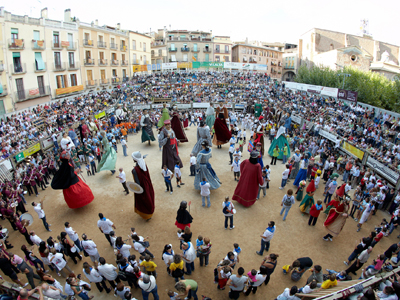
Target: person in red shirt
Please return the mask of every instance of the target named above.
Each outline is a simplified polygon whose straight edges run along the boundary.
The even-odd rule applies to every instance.
[[[312,222],[312,226],[315,226],[316,223],[320,213],[323,209],[322,201],[320,200],[318,200],[317,203],[312,206],[309,213],[310,213],[310,217],[308,223],[308,224],[310,227]]]
[[[381,240],[383,236],[385,236],[387,232],[387,228],[383,228],[382,231],[379,232],[374,239],[371,244],[371,247],[373,247]]]

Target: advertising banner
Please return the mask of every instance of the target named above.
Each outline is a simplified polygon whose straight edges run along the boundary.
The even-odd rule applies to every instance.
[[[368,156],[367,161],[367,166],[371,168],[382,176],[394,185],[398,182],[400,174],[386,166],[377,160],[375,159],[370,156]]]
[[[334,134],[327,131],[323,129],[320,129],[319,131],[319,135],[320,135],[326,138],[331,141],[336,143],[337,141],[337,136]]]
[[[172,62],[174,63],[163,63],[162,65],[162,69],[164,70],[168,70],[168,69],[172,70],[173,69],[177,69],[177,62]]]
[[[98,113],[100,114],[95,115],[96,120],[97,119],[101,119],[101,118],[106,116],[106,114],[103,110],[103,112]]]
[[[177,65],[178,68],[191,68],[191,63],[189,62],[178,62]]]
[[[235,109],[244,109],[244,104],[235,104]]]
[[[297,116],[296,116],[292,114],[291,117],[292,121],[298,124],[301,124],[301,117]]]
[[[337,98],[343,100],[349,101],[354,103],[356,104],[357,102],[358,92],[351,91],[340,89],[338,89]]]
[[[358,158],[361,160],[363,159],[364,153],[363,151],[357,148],[349,143],[345,141],[344,141],[342,146],[341,149],[345,152],[351,155],[356,158]]]
[[[224,62],[201,62],[201,67],[205,67],[210,68],[208,67],[217,68],[224,68]]]
[[[210,103],[193,103],[193,108],[208,108],[210,105]]]
[[[178,109],[190,109],[191,108],[191,104],[177,104]]]
[[[152,107],[149,105],[135,105],[131,107],[133,108],[131,109],[138,110],[149,109]]]
[[[56,95],[60,95],[62,94],[75,92],[84,90],[83,85],[78,85],[80,86],[73,86],[65,88],[62,88],[56,89]]]
[[[24,158],[25,158],[39,151],[40,151],[41,147],[40,148],[40,144],[39,142],[31,146],[27,149],[22,152],[24,156]]]

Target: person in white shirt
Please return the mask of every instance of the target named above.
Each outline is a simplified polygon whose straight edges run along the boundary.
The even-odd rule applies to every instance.
[[[43,208],[43,203],[44,199],[43,199],[38,203],[32,202],[32,206],[33,206],[35,211],[38,215],[38,217],[43,221],[44,227],[47,229],[45,230],[52,232],[50,231],[53,231],[48,228],[52,225],[47,223],[45,214]]]
[[[211,206],[210,197],[210,185],[206,180],[206,178],[203,178],[203,180],[200,184],[200,188],[201,190],[200,194],[202,198],[202,206],[205,207],[205,198],[207,198],[207,207],[209,207]]]
[[[110,244],[112,247],[113,245],[110,238],[110,232],[114,230],[112,229],[116,229],[115,224],[114,226],[113,222],[108,219],[106,219],[102,213],[99,213],[99,216],[100,220],[98,220],[97,225],[100,231],[103,233]]]
[[[190,176],[195,176],[195,168],[197,160],[195,156],[194,156],[192,152],[190,155]]]
[[[39,246],[42,241],[42,239],[38,236],[36,235],[34,231],[30,231],[30,238],[31,242],[37,246]]]
[[[154,256],[147,248],[149,244],[147,240],[148,240],[148,237],[144,238],[141,236],[139,236],[135,233],[134,232],[131,236],[133,241],[133,245],[134,249],[140,253],[141,255],[145,256],[146,254],[150,255],[151,258],[154,258]]]
[[[264,251],[265,249],[268,253],[270,246],[270,242],[272,239],[276,230],[275,222],[274,221],[270,221],[264,233],[259,237],[263,238],[261,240],[261,247],[260,251],[255,252],[262,257]]]
[[[107,264],[105,259],[102,257],[99,258],[99,263],[97,269],[100,275],[101,275],[107,280],[108,280],[113,289],[117,288],[116,287],[114,280],[118,283],[121,281],[118,278],[117,268],[113,265],[111,264]]]
[[[181,254],[182,258],[185,262],[186,268],[186,273],[187,275],[191,275],[192,271],[194,271],[195,267],[194,266],[194,262],[196,258],[196,252],[195,248],[191,242],[183,242],[182,245],[183,254]]]
[[[83,241],[81,242],[81,246],[89,256],[93,263],[94,262],[99,261],[100,256],[97,249],[97,245],[91,240],[88,239],[86,234],[83,234],[82,237]]]
[[[240,167],[241,163],[240,158],[239,156],[235,156],[234,160],[231,166],[231,171],[235,172],[234,173],[234,179],[235,181],[239,181],[240,177]]]
[[[57,267],[58,273],[59,273],[65,278],[67,277],[63,270],[65,267],[69,273],[73,273],[73,272],[64,259],[62,253],[58,253],[55,248],[53,248],[51,249],[48,257],[50,262]]]
[[[254,277],[257,280],[252,282],[252,285],[248,286],[247,291],[246,289],[245,295],[247,296],[252,292],[254,295],[256,292],[258,287],[262,285],[263,284],[265,280],[267,275],[266,276],[267,269],[265,266],[261,266],[260,268],[260,272],[259,270]],[[254,268],[252,271],[252,275],[254,270]]]
[[[62,299],[61,294],[61,290],[57,288],[46,283],[43,283],[41,287],[42,289],[43,295],[51,299],[55,299],[60,300]]]
[[[163,168],[162,172],[161,170],[161,175],[163,176],[166,187],[167,188],[165,192],[171,191],[170,192],[171,195],[173,192],[172,184],[171,183],[172,178],[173,180],[174,175],[171,170],[168,169],[166,165],[164,165]]]
[[[128,156],[127,153],[127,149],[128,147],[125,139],[124,136],[121,140],[121,144],[123,149],[123,152],[124,156]]]
[[[179,187],[180,189],[180,185],[185,185],[185,183],[182,183],[181,176],[182,176],[179,164],[180,163],[176,164],[175,165],[174,169],[174,173],[176,180],[178,189]]]
[[[123,168],[119,168],[119,175],[115,177],[118,178],[120,183],[121,183],[124,189],[126,194],[124,195],[128,195],[129,193],[129,191],[126,184],[126,175],[124,171],[123,172]]]
[[[278,188],[282,190],[286,185],[288,178],[290,172],[289,165],[286,165],[286,169],[285,170],[282,174],[282,178],[281,187]]]
[[[77,247],[78,247],[79,251],[79,252],[84,250],[83,249],[81,245],[81,243],[79,239],[79,235],[74,231],[72,227],[71,227],[69,222],[65,222],[65,231]]]
[[[83,264],[83,272],[84,274],[88,279],[91,283],[95,283],[97,288],[98,288],[99,292],[101,292],[105,289],[107,293],[107,294],[111,292],[111,288],[107,287],[107,286],[104,279],[95,268],[92,267],[89,263],[85,262]]]

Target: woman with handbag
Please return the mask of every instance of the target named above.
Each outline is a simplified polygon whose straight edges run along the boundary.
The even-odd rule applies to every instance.
[[[179,279],[184,280],[184,262],[179,254],[175,254],[173,257],[173,261],[170,265],[169,268],[171,272],[172,277],[174,277],[176,283],[177,282],[179,281]]]
[[[77,248],[74,243],[69,240],[68,240],[66,232],[61,232],[61,243],[64,248],[64,250],[66,255],[71,257],[75,264],[77,264],[77,262],[76,258],[79,258],[79,260],[82,260],[82,257],[79,253]]]

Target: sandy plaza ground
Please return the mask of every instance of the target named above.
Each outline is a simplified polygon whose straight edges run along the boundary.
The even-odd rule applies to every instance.
[[[228,287],[223,291],[217,290],[217,285],[213,283],[213,271],[218,262],[225,257],[228,252],[233,250],[233,243],[238,243],[242,249],[238,266],[244,267],[246,273],[253,269],[258,269],[263,259],[255,253],[260,249],[260,236],[265,230],[269,221],[276,221],[276,232],[271,242],[270,253],[279,254],[278,263],[268,286],[259,288],[256,294],[248,297],[255,299],[275,299],[285,288],[295,285],[303,287],[310,272],[306,273],[299,282],[295,283],[282,273],[282,265],[290,264],[297,258],[310,256],[315,264],[321,265],[323,269],[345,270],[344,261],[349,256],[356,244],[380,223],[382,218],[391,219],[388,214],[380,211],[367,222],[357,234],[356,221],[349,218],[341,234],[331,242],[325,242],[322,238],[326,233],[323,224],[325,214],[321,214],[315,227],[308,226],[308,215],[302,215],[298,207],[299,201],[290,210],[286,221],[279,215],[281,200],[288,188],[295,190],[292,179],[283,191],[279,189],[284,165],[278,160],[277,165],[271,167],[271,180],[267,195],[248,208],[234,202],[237,212],[234,216],[235,230],[225,230],[221,204],[225,196],[232,196],[237,183],[234,179],[229,163],[228,144],[223,145],[221,150],[212,146],[213,153],[210,162],[222,182],[222,186],[217,190],[211,192],[211,208],[201,207],[201,196],[193,185],[194,177],[190,177],[189,163],[190,153],[196,141],[196,129],[193,125],[186,133],[190,142],[179,145],[179,154],[183,162],[182,179],[185,185],[178,189],[174,178],[173,183],[174,191],[172,195],[166,192],[161,170],[162,153],[156,141],[150,145],[141,142],[141,133],[128,136],[128,157],[123,157],[122,145],[118,144],[118,158],[116,168],[123,167],[129,181],[133,181],[131,171],[134,165],[130,154],[136,150],[148,155],[145,160],[151,175],[156,197],[156,208],[151,221],[146,221],[134,212],[134,196],[132,192],[126,196],[117,178],[108,171],[98,173],[94,176],[88,177],[85,170],[82,175],[92,190],[95,197],[92,203],[82,208],[73,210],[67,207],[61,190],[52,190],[50,186],[37,197],[26,196],[28,212],[34,217],[34,224],[27,229],[34,230],[41,239],[46,240],[50,235],[54,238],[64,230],[64,224],[67,220],[80,237],[84,232],[97,244],[100,255],[106,258],[107,262],[115,265],[115,256],[112,248],[97,227],[98,213],[102,213],[116,225],[116,234],[126,240],[132,226],[140,236],[149,236],[150,245],[149,249],[155,256],[154,260],[157,265],[157,282],[160,299],[169,299],[166,293],[169,289],[174,290],[174,279],[166,274],[166,266],[161,258],[164,245],[172,243],[175,253],[181,253],[174,223],[179,204],[183,200],[191,203],[190,212],[194,219],[191,228],[193,233],[192,242],[195,243],[197,236],[210,237],[212,245],[209,266],[200,268],[198,258],[195,262],[195,271],[188,278],[196,280],[199,284],[198,295],[204,295],[214,299],[228,299]],[[11,252],[22,256],[21,245],[26,242],[23,236],[17,231],[13,231],[8,221],[1,221],[2,226],[10,230],[9,239],[14,246]],[[375,247],[368,262],[385,251],[389,246],[398,241],[396,229],[389,238],[383,238]],[[51,226],[52,232],[47,232],[30,203],[44,199],[44,207],[48,222]],[[113,299],[112,294],[100,293],[93,284],[91,294],[97,299]],[[68,257],[68,263],[76,274],[83,274],[81,262],[76,265]],[[315,201],[322,198],[324,186],[322,179],[314,197]],[[133,295],[138,299],[142,299],[141,290],[133,290]],[[265,150],[264,165],[269,164],[271,159]],[[52,275],[64,285],[64,279],[51,272]],[[245,149],[242,160],[246,159],[250,156]],[[27,282],[25,276],[18,274],[21,281]],[[266,151],[270,145],[267,138],[265,144]],[[131,249],[131,254],[139,255],[135,250]],[[82,260],[90,262],[89,257]],[[337,184],[343,183],[340,178]]]

